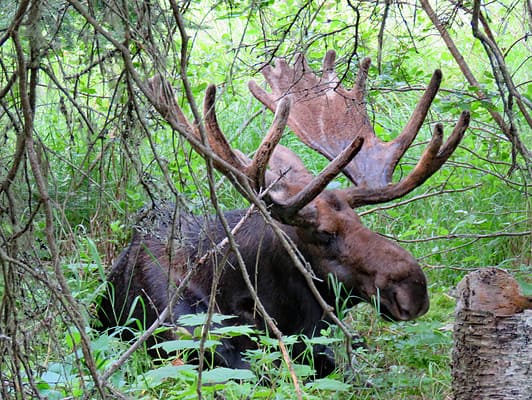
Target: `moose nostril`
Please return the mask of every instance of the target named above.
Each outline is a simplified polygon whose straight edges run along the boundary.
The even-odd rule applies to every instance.
[[[419,317],[423,315],[428,311],[429,307],[429,303],[428,296],[424,296],[424,298],[422,299],[415,299],[412,304],[413,307],[408,311],[409,319],[414,319]]]
[[[421,298],[417,296],[413,296],[411,293],[407,293],[399,291],[394,291],[392,300],[395,304],[396,309],[398,315],[395,317],[399,320],[411,320],[421,316],[425,314],[429,308],[429,304],[428,295],[424,294]]]
[[[406,308],[397,297],[397,294],[395,294],[394,299],[396,303],[399,312],[398,319],[400,320],[404,320],[404,321],[413,319],[417,315],[412,315],[412,311],[410,308]]]

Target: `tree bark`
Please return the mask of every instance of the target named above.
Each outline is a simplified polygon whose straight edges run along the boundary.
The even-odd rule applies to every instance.
[[[527,400],[532,399],[532,313],[530,309],[531,298],[520,295],[518,283],[508,274],[501,270],[490,268],[476,271],[466,276],[458,286],[458,300],[454,334],[454,346],[452,356],[452,385],[455,400],[480,399],[504,399]]]

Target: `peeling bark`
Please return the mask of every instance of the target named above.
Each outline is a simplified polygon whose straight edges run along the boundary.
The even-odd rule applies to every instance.
[[[503,399],[528,400],[532,398],[532,311],[528,309],[531,301],[530,297],[522,296],[516,281],[508,274],[501,270],[491,268],[480,270],[467,275],[458,286],[459,295],[454,332],[454,345],[452,357],[452,373],[454,400],[474,399]]]

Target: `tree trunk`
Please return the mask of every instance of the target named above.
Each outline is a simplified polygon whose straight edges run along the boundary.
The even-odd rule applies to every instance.
[[[532,311],[528,310],[531,304],[531,298],[521,295],[516,281],[504,271],[492,268],[486,268],[467,275],[458,286],[458,300],[454,333],[454,345],[452,357],[452,383],[455,400],[478,399],[519,399],[528,400],[532,399]]]

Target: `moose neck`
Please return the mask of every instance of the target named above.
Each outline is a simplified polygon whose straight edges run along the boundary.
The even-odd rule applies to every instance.
[[[254,212],[248,216],[246,223],[235,233],[235,238],[239,251],[246,266],[247,271],[252,280],[257,279],[265,282],[258,285],[260,298],[272,295],[287,296],[285,289],[294,293],[294,284],[298,287],[307,302],[313,297],[303,274],[299,271],[276,233],[258,212]],[[314,254],[308,250],[308,243],[302,241],[296,227],[275,222],[296,246],[299,252],[312,268],[317,261]],[[323,298],[330,304],[334,304],[334,293],[329,288],[328,276],[318,276],[315,283]],[[233,253],[228,259],[229,265],[225,266],[223,279],[230,283],[243,278],[236,276],[242,272],[238,269],[236,260]],[[234,227],[244,216],[248,210],[232,210],[224,214],[230,228]],[[217,217],[216,230],[216,239],[221,240],[226,235],[221,223]],[[311,271],[312,274],[318,274],[318,271]]]

